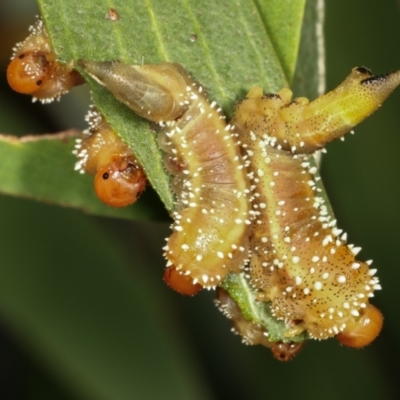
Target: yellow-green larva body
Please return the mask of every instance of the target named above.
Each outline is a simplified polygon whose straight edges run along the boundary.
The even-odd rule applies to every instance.
[[[292,92],[288,89],[283,89],[276,94],[263,96],[262,89],[258,87],[253,88],[248,94],[245,102],[240,103],[236,110],[235,118],[245,130],[261,135],[266,133],[275,139],[282,149],[301,154],[312,153],[321,148],[334,139],[341,137],[379,108],[385,100],[400,82],[400,71],[382,76],[373,76],[369,70],[363,67],[353,68],[350,75],[335,89],[311,102],[304,98],[299,98],[292,100]]]
[[[238,104],[232,123],[239,129],[241,145],[247,161],[249,176],[252,186],[252,205],[255,218],[250,239],[251,260],[248,269],[249,279],[259,293],[259,300],[271,302],[271,308],[275,316],[286,321],[291,328],[287,333],[288,338],[306,329],[311,337],[322,339],[337,335],[350,335],[359,320],[364,325],[363,313],[372,310],[368,300],[380,286],[374,270],[369,269],[369,263],[357,261],[355,257],[360,249],[346,244],[346,237],[331,219],[317,186],[316,168],[310,164],[307,153],[311,153],[325,146],[329,141],[342,136],[377,109],[391,92],[400,82],[400,72],[374,78],[366,68],[355,68],[350,75],[338,88],[310,103],[307,99],[302,98],[291,101],[291,90],[283,89],[276,95],[264,95],[259,87],[252,89],[244,100]],[[366,326],[367,333],[363,332],[367,341],[353,347],[360,347],[372,341],[381,328],[373,330]],[[382,319],[379,312],[372,311],[374,322],[379,327]]]

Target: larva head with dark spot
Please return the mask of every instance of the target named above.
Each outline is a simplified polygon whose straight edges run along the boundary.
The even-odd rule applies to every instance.
[[[20,93],[32,95],[35,99],[39,99],[43,102],[48,102],[69,91],[69,89],[76,85],[82,84],[83,80],[79,73],[73,70],[72,66],[61,63],[57,60],[42,22],[40,19],[35,26],[30,28],[31,34],[25,41],[17,45],[10,63],[7,70],[7,80],[12,89]]]
[[[7,74],[8,83],[14,91],[24,94],[33,94],[38,91],[40,91],[40,87],[48,81],[52,74],[51,62],[50,64],[46,58],[46,53],[38,51],[26,51],[13,58],[8,67]]]
[[[129,148],[111,128],[100,113],[95,110],[91,110],[88,114],[87,119],[89,123],[89,129],[85,132],[87,136],[77,141],[76,149],[74,151],[78,158],[75,169],[83,173],[89,173],[95,175],[94,184],[95,191],[100,200],[106,204],[113,207],[123,207],[134,203],[143,191],[147,183],[145,173]]]
[[[272,344],[271,351],[273,355],[277,360],[282,361],[288,361],[293,359],[302,349],[304,345],[304,342],[299,343],[291,342],[276,342]]]
[[[115,156],[115,159],[101,167],[96,173],[94,181],[94,186],[96,194],[101,201],[110,206],[115,207],[124,207],[135,202],[146,186],[146,178],[141,168],[133,163],[131,158],[127,157],[127,158]]]

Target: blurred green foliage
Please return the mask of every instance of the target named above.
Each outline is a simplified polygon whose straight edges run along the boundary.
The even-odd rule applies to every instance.
[[[284,365],[272,358],[268,350],[261,347],[246,347],[229,331],[230,325],[211,304],[212,293],[203,293],[192,299],[182,298],[168,289],[160,279],[164,263],[159,250],[168,231],[166,224],[132,223],[96,218],[76,211],[9,197],[0,197],[0,311],[3,330],[0,339],[0,398],[5,399],[189,399],[248,398],[256,400],[265,398],[350,399],[394,399],[400,396],[396,366],[397,356],[400,352],[400,326],[396,307],[399,303],[397,284],[400,280],[398,247],[400,219],[399,159],[400,92],[396,92],[380,111],[356,129],[356,135],[330,145],[322,166],[322,174],[341,228],[348,232],[350,241],[364,247],[360,257],[374,259],[384,289],[373,301],[385,314],[385,325],[381,335],[368,349],[356,350],[340,347],[336,341],[310,342],[294,361]],[[382,3],[371,0],[327,1],[326,13],[327,88],[333,88],[357,65],[365,65],[377,73],[384,73],[400,67],[400,56],[397,45],[400,34],[400,14],[396,1]],[[12,134],[54,132],[73,127],[82,129],[88,94],[73,92],[59,103],[46,107],[31,103],[29,98],[12,93],[7,87],[2,73],[0,96],[0,131]],[[0,4],[1,33],[0,56],[4,72],[12,44],[24,37],[36,10],[20,8],[26,1]],[[105,349],[95,358],[84,358],[96,348]],[[78,357],[87,362],[72,370],[72,361]],[[115,324],[119,324],[118,336],[111,335]],[[53,340],[55,334],[63,340],[59,344]],[[37,312],[39,308],[48,312],[45,316]],[[124,288],[114,293],[115,286]],[[94,377],[103,376],[101,383]]]

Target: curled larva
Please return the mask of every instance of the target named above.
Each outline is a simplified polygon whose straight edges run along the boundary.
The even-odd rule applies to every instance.
[[[165,163],[168,170],[175,174],[172,186],[178,197],[174,214],[173,234],[168,238],[165,253],[168,267],[174,267],[177,272],[191,278],[194,285],[198,284],[208,288],[215,287],[230,272],[238,272],[247,259],[249,227],[251,223],[248,200],[248,182],[239,149],[236,143],[236,135],[231,125],[227,125],[221,112],[214,102],[210,103],[203,92],[203,88],[191,80],[187,72],[178,64],[165,63],[157,65],[127,65],[117,62],[103,62],[79,61],[79,65],[96,80],[107,88],[121,101],[142,117],[160,124],[161,130],[158,137],[161,148],[165,151]]]
[[[216,305],[223,314],[232,321],[233,325],[232,331],[241,336],[243,342],[247,345],[261,345],[271,349],[272,355],[277,359],[281,361],[287,361],[295,357],[302,348],[304,342],[296,343],[288,341],[289,342],[271,342],[268,338],[268,332],[262,327],[245,318],[239,306],[232,298],[227,291],[219,287],[217,289],[217,296],[215,302]]]
[[[78,140],[74,153],[79,159],[74,168],[84,174],[84,172],[95,175],[94,182],[94,189],[99,199],[106,204],[113,207],[123,207],[131,204],[136,201],[138,197],[143,191],[146,185],[146,175],[129,148],[110,127],[103,117],[96,111],[90,111],[87,118],[90,125],[86,137]]]
[[[74,86],[81,84],[84,82],[79,73],[73,69],[72,65],[60,63],[52,49],[50,41],[44,27],[43,23],[40,19],[36,25],[30,28],[31,33],[25,40],[17,45],[15,49],[10,63],[7,70],[7,76],[8,82],[12,89],[20,93],[32,95],[34,100],[38,99],[43,102],[49,102],[67,92]]]
[[[365,309],[370,310],[369,300],[375,290],[381,289],[375,270],[369,268],[370,263],[361,262],[354,259],[360,249],[346,243],[346,234],[336,227],[336,221],[331,219],[317,184],[316,168],[311,165],[307,156],[294,153],[315,151],[327,142],[343,134],[356,123],[370,115],[399,83],[400,71],[381,77],[372,77],[364,68],[356,68],[339,88],[310,103],[305,99],[292,100],[288,89],[283,89],[276,95],[263,95],[260,88],[253,88],[245,99],[237,106],[233,122],[239,130],[243,149],[249,160],[249,173],[254,189],[252,205],[256,217],[250,239],[251,260],[248,269],[251,282],[258,291],[258,300],[271,302],[271,309],[275,316],[294,327],[287,331],[287,338],[306,329],[311,337],[321,339],[335,336],[343,332],[342,338],[351,336],[352,332],[360,329],[358,317],[363,314]],[[376,323],[377,330],[372,334],[366,334],[371,340],[379,333],[380,325]]]

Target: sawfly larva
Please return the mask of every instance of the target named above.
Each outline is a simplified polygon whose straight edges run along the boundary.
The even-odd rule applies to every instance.
[[[172,235],[168,238],[165,253],[168,267],[173,267],[177,273],[191,277],[193,285],[199,284],[207,288],[213,288],[231,272],[239,272],[248,257],[248,238],[251,221],[249,210],[248,189],[248,182],[236,140],[236,134],[231,125],[227,125],[221,111],[214,102],[210,103],[201,87],[191,79],[186,71],[178,64],[165,63],[157,65],[129,65],[118,62],[98,62],[81,60],[77,63],[93,78],[113,93],[115,97],[125,104],[141,117],[159,124],[161,129],[158,138],[161,147],[165,153],[165,162],[167,169],[175,175],[172,186],[177,196],[176,208],[173,214],[174,221]]]

